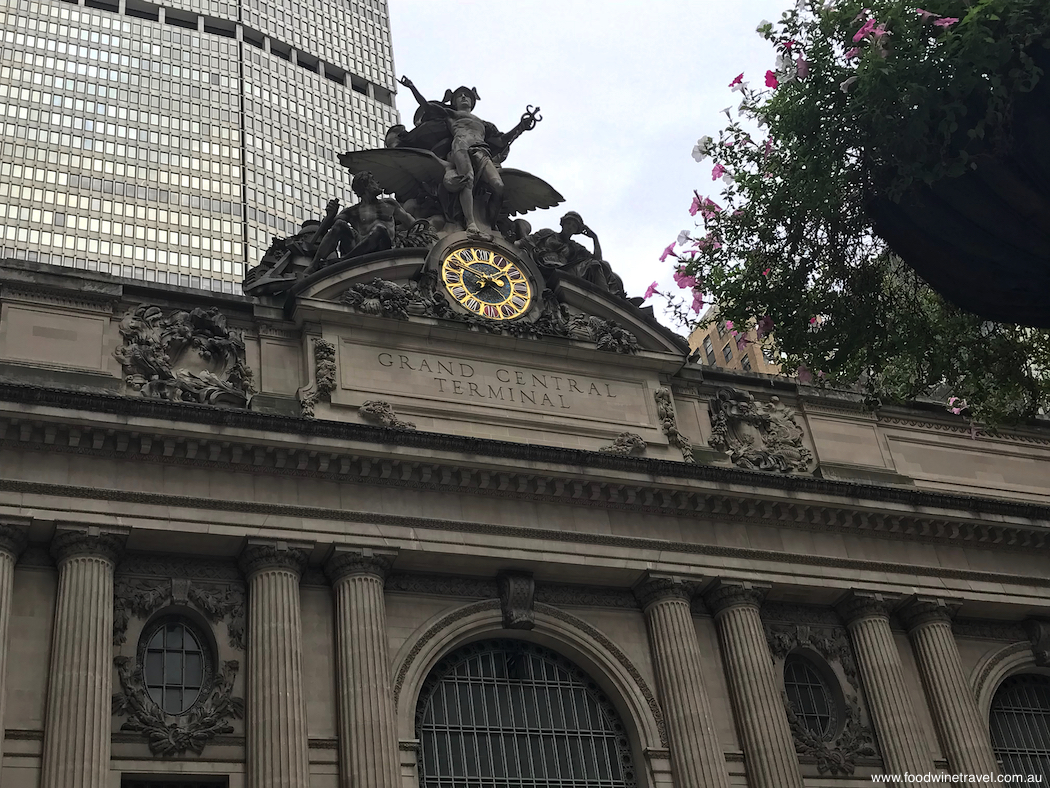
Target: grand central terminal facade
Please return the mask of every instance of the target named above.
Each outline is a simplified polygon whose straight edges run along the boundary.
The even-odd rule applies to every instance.
[[[686,342],[626,292],[581,216],[567,211],[559,229],[533,230],[519,215],[563,200],[544,180],[501,166],[511,143],[541,118],[532,106],[506,135],[473,114],[478,91],[462,87],[433,102],[404,80],[421,105],[413,128],[391,127],[385,149],[343,154],[359,200],[274,241],[237,296],[11,259],[0,262],[0,649],[3,788],[682,788],[866,786],[876,774],[1050,774],[1050,430],[1044,422],[982,435],[935,402],[865,410],[861,394],[698,365]]]

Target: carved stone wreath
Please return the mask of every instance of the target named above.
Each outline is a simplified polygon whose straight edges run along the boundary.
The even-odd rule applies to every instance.
[[[245,345],[240,332],[227,327],[225,316],[216,308],[172,312],[166,315],[158,306],[143,305],[126,313],[118,328],[125,342],[114,351],[114,357],[123,365],[127,386],[144,396],[158,399],[245,408],[254,392],[251,372],[245,363]]]
[[[818,627],[765,623],[765,632],[774,659],[782,661],[792,652],[802,648],[814,651],[828,662],[839,666],[848,683],[848,691],[843,692],[845,703],[841,713],[842,726],[836,726],[838,732],[829,739],[820,737],[803,724],[785,694],[783,700],[798,754],[814,758],[820,773],[851,775],[855,771],[857,757],[875,757],[874,738],[870,728],[863,723],[860,710],[859,695],[860,680],[850,643],[845,630],[839,627]]]
[[[598,452],[613,454],[621,456],[629,456],[635,454],[641,455],[645,452],[647,445],[643,438],[635,433],[629,432],[621,432],[614,440],[612,444],[600,447]]]
[[[504,322],[488,320],[453,309],[443,294],[436,275],[429,271],[422,273],[419,282],[401,284],[377,278],[370,282],[353,284],[341,295],[341,302],[363,313],[405,320],[410,315],[432,317],[464,324],[472,330],[530,338],[552,336],[591,342],[597,350],[628,354],[635,353],[641,348],[635,335],[612,321],[588,315],[571,315],[550,289],[544,290],[540,298],[540,314],[536,320]]]
[[[143,678],[142,666],[130,657],[122,656],[114,660],[122,691],[112,696],[112,715],[129,717],[120,730],[139,733],[146,739],[151,752],[155,755],[167,756],[181,754],[190,751],[200,755],[208,742],[218,736],[232,733],[234,729],[229,723],[230,718],[244,719],[244,699],[231,695],[239,666],[236,660],[224,661],[209,688],[201,692],[205,696],[186,714],[179,716],[168,715],[149,699]]]
[[[723,387],[710,402],[712,429],[710,445],[727,453],[733,463],[745,469],[786,473],[809,471],[813,455],[802,443],[803,431],[795,421],[794,411],[783,405],[778,397],[773,396],[768,404],[757,402],[749,392]]]
[[[386,427],[401,430],[416,430],[416,424],[402,419],[397,416],[392,405],[387,402],[379,400],[370,400],[363,403],[359,410],[361,415]]]

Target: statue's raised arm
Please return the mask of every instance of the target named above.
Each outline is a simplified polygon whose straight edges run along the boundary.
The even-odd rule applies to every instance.
[[[425,106],[431,103],[421,94],[412,81],[407,76],[403,76],[399,79],[399,83],[406,87],[410,90],[420,106]]]

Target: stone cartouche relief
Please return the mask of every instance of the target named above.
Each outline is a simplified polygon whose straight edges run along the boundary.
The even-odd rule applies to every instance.
[[[359,411],[362,416],[383,426],[400,430],[416,430],[416,424],[399,418],[396,414],[393,407],[390,403],[379,400],[369,400],[362,404]]]
[[[199,755],[213,738],[235,732],[230,719],[241,720],[244,716],[244,699],[234,696],[234,686],[240,665],[239,660],[215,660],[207,684],[201,689],[201,697],[189,712],[177,716],[167,714],[149,698],[145,685],[142,665],[136,648],[136,656],[120,655],[114,659],[121,690],[112,699],[112,715],[127,717],[120,730],[141,734],[154,755],[176,755],[191,751]],[[226,584],[180,578],[150,579],[117,576],[114,589],[114,620],[113,643],[118,647],[127,643],[127,631],[133,618],[144,621],[165,608],[172,606],[192,607],[212,624],[225,623],[230,649],[243,652],[245,648],[245,590],[239,583]]]
[[[790,473],[803,473],[809,470],[812,460],[812,454],[802,441],[803,431],[796,422],[794,411],[785,406],[776,395],[767,403],[759,403],[749,392],[723,387],[710,402],[712,432],[709,442],[711,446],[727,453],[735,465],[750,470]]]
[[[797,753],[814,759],[821,774],[853,775],[857,759],[876,756],[873,733],[865,721],[860,704],[860,678],[846,630],[839,626],[828,626],[774,622],[767,622],[763,623],[770,649],[782,676],[784,660],[790,653],[800,650],[814,652],[827,662],[841,685],[843,705],[838,711],[839,718],[833,725],[834,734],[829,740],[819,737],[802,724],[784,695],[784,703]]]
[[[157,306],[143,305],[127,312],[118,327],[124,343],[113,352],[123,368],[127,385],[145,397],[165,400],[246,408],[254,392],[251,370],[246,366],[245,346],[241,332],[227,327],[226,318],[217,308],[197,308],[190,311],[174,311],[166,314]]]
[[[647,445],[643,438],[635,433],[629,432],[622,432],[616,436],[612,444],[599,448],[599,452],[612,454],[622,456],[641,455],[646,451]]]
[[[302,388],[297,392],[303,418],[315,418],[315,407],[318,402],[330,402],[332,393],[337,386],[336,349],[333,343],[323,339],[317,338],[312,341],[315,370],[314,381],[308,386]]]

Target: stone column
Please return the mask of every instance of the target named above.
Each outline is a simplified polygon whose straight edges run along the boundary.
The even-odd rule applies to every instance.
[[[311,546],[281,542],[250,541],[241,556],[241,567],[249,582],[247,740],[247,788],[309,788],[308,741],[305,698],[303,685],[302,630],[299,585]]]
[[[13,592],[14,569],[18,558],[24,550],[27,543],[27,532],[26,527],[3,523],[0,527],[0,731],[4,731],[5,697],[5,683],[8,647],[8,632]],[[3,754],[3,741],[0,735],[0,761]]]
[[[802,788],[803,782],[782,695],[781,684],[777,676],[760,617],[760,604],[769,588],[738,581],[721,581],[704,597],[715,618],[735,717],[744,753],[748,785],[752,788]]]
[[[729,780],[724,753],[718,741],[702,671],[702,658],[696,633],[691,616],[690,601],[695,589],[694,584],[679,578],[649,574],[634,590],[645,615],[661,704],[668,732],[671,760],[676,788],[728,788]]]
[[[853,643],[871,715],[878,739],[886,773],[925,774],[934,771],[933,760],[925,745],[925,739],[915,716],[904,677],[902,664],[890,627],[889,612],[891,601],[879,594],[852,592],[838,604],[839,613],[845,621]]]
[[[952,773],[979,774],[998,774],[998,765],[992,749],[987,721],[982,719],[972,690],[964,674],[958,649],[951,627],[952,612],[943,599],[917,598],[905,606],[898,614],[908,631],[939,738]]]
[[[59,577],[55,612],[43,748],[41,788],[104,788],[110,785],[110,751],[113,650],[113,589],[115,565],[122,551],[127,534],[93,528],[83,529],[59,528],[52,541],[51,551],[58,565]]]
[[[396,555],[394,551],[337,547],[326,563],[325,570],[332,583],[335,601],[340,772],[340,788],[397,788],[400,782],[400,768],[396,721],[391,685],[385,613],[384,586],[386,574]]]

